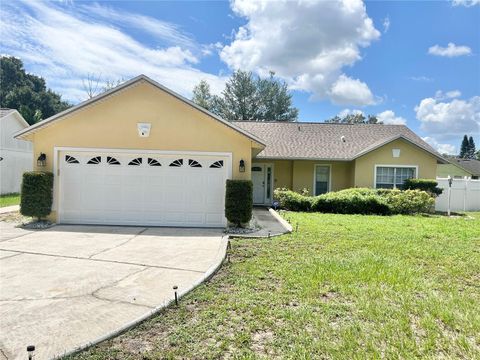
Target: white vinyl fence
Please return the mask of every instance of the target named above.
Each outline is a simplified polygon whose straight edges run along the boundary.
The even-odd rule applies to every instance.
[[[451,211],[480,211],[480,180],[473,180],[469,178],[463,178],[461,179],[453,179],[450,197],[450,205]],[[435,209],[438,211],[448,211],[448,178],[437,178],[438,186],[443,189],[443,193],[438,197],[436,199]]]

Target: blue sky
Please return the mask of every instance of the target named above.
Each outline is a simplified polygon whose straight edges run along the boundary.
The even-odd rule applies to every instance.
[[[200,79],[207,79],[215,93],[221,91],[228,74],[238,68],[265,75],[271,69],[288,83],[293,92],[294,105],[300,109],[299,121],[323,121],[338,114],[353,112],[378,115],[385,123],[406,124],[441,152],[457,153],[463,134],[473,135],[480,146],[480,0],[465,0],[420,2],[362,1],[262,1],[236,0],[231,2],[87,1],[1,1],[0,6],[1,53],[21,57],[28,71],[43,76],[49,86],[76,104],[86,98],[82,81],[93,74],[103,81],[129,78],[144,73],[189,98],[193,87]]]

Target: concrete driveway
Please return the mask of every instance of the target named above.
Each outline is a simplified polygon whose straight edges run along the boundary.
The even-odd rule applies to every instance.
[[[173,286],[177,284],[179,293],[186,292],[203,280],[220,264],[225,254],[227,241],[220,229],[195,229],[93,226],[57,226],[41,231],[29,231],[17,228],[12,223],[0,222],[0,359],[26,359],[26,345],[36,345],[36,360],[49,359],[91,342],[150,314],[173,299]]]

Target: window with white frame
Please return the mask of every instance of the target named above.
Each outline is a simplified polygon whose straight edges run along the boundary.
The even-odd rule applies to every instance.
[[[326,165],[316,165],[315,168],[315,175],[314,173],[315,178],[314,187],[315,187],[314,192],[315,196],[320,195],[328,192],[330,187],[329,185],[330,179],[330,166]]]
[[[376,188],[390,188],[388,189],[397,188],[401,188],[405,180],[411,178],[416,178],[416,167],[396,167],[376,166]]]

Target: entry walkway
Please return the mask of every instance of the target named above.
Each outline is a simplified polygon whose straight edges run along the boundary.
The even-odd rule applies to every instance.
[[[232,234],[233,237],[258,238],[262,237],[275,236],[281,235],[292,231],[292,227],[285,220],[281,218],[279,214],[272,209],[269,209],[265,207],[254,207],[253,212],[253,216],[255,221],[260,228],[259,230],[251,233],[243,234]]]

